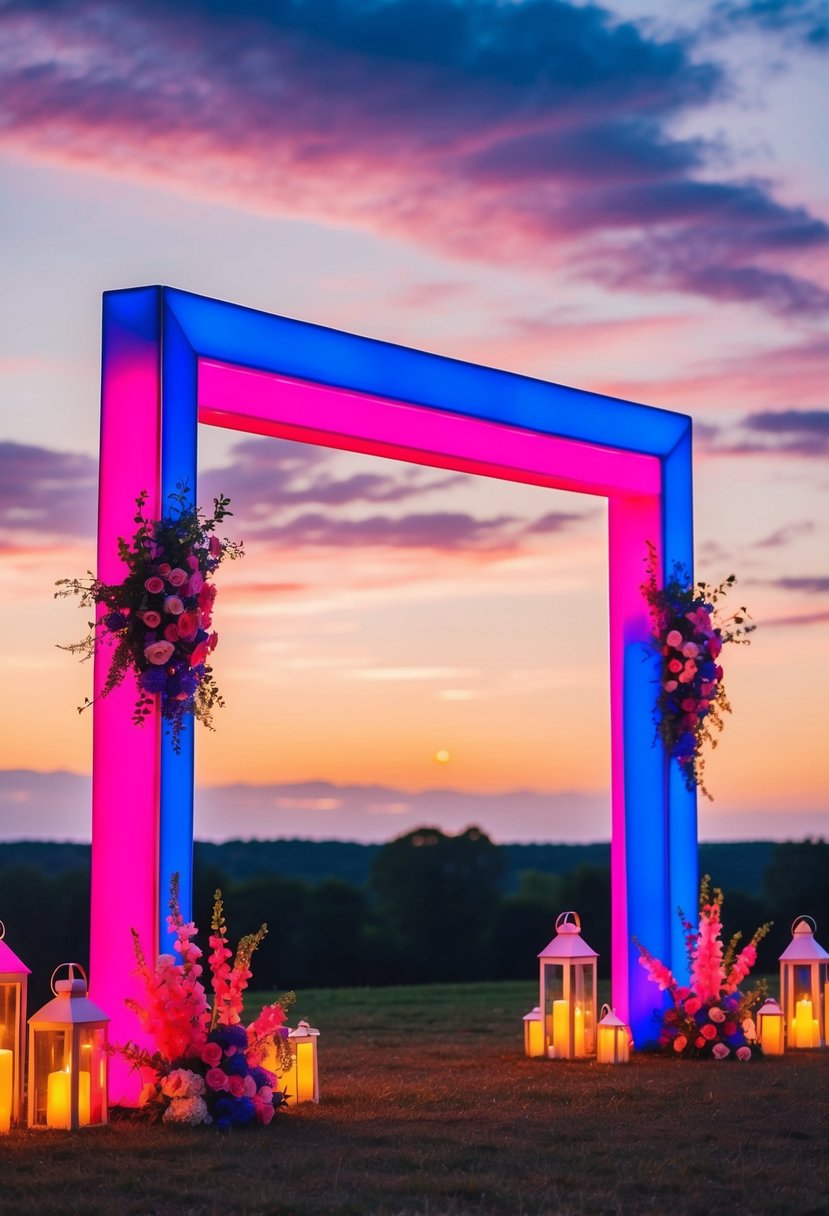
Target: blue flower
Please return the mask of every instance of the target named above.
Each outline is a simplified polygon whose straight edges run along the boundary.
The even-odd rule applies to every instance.
[[[112,632],[116,632],[126,627],[128,623],[128,619],[121,611],[114,610],[106,615],[104,619],[104,623],[107,629]]]
[[[244,1055],[240,1050],[227,1061],[225,1068],[229,1075],[235,1075],[243,1077],[247,1076],[250,1070],[246,1059]]]
[[[160,693],[165,691],[167,683],[167,678],[165,670],[157,667],[153,667],[141,673],[139,677],[139,683],[142,689],[148,693]]]

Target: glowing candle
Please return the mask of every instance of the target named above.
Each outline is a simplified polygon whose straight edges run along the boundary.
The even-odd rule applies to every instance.
[[[13,1054],[11,1050],[0,1049],[0,1134],[9,1133],[11,1124],[11,1113],[13,1093]]]
[[[529,1037],[528,1047],[529,1047],[529,1056],[534,1057],[542,1056],[544,1052],[544,1040],[542,1024],[539,1018],[528,1022],[529,1029],[528,1033]]]
[[[767,1000],[759,1010],[757,1022],[758,1027],[759,1041],[765,1055],[784,1055],[784,1018],[779,1005],[771,1000]]]
[[[583,1011],[580,1005],[576,1005],[575,1010],[575,1046],[574,1055],[578,1058],[582,1058],[586,1055],[585,1046],[585,1039],[584,1016]]]
[[[555,1000],[553,1004],[553,1056],[559,1058],[570,1058],[569,1010],[569,1003],[565,1000]]]
[[[71,1077],[68,1069],[48,1074],[46,1123],[48,1128],[63,1129],[71,1129]],[[78,1103],[79,1125],[84,1126],[90,1123],[90,1076],[88,1072],[81,1071],[78,1075],[79,1084]]]
[[[309,1042],[297,1042],[296,1047],[296,1062],[295,1066],[296,1082],[296,1103],[314,1100],[314,1045]]]
[[[813,1040],[813,1032],[814,1020],[812,1014],[812,1001],[805,997],[796,1003],[796,1014],[792,1021],[792,1028],[793,1045],[798,1048],[810,1048],[814,1045]]]

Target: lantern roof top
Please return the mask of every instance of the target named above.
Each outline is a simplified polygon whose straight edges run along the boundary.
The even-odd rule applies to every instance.
[[[580,935],[580,920],[576,912],[565,912],[560,914],[556,921],[556,935],[538,955],[538,959],[559,959],[598,958],[598,953],[589,946]],[[572,922],[567,917],[574,917]]]
[[[809,917],[799,917],[792,926],[793,939],[780,956],[780,962],[795,962],[808,963],[829,961],[829,953],[818,943],[814,937],[815,922]]]
[[[612,1009],[605,1005],[602,1009],[607,1009],[607,1013],[604,1013],[599,1022],[598,1025],[614,1028],[627,1028],[627,1024],[617,1015],[615,1009]]]
[[[7,945],[2,938],[2,933],[0,933],[0,974],[15,974],[26,975],[31,974],[30,970]]]
[[[55,981],[55,976],[61,968],[56,968],[52,978],[52,990],[55,994],[54,998],[28,1019],[30,1025],[45,1027],[56,1027],[70,1025],[99,1025],[109,1022],[109,1017],[87,996],[87,982],[85,974],[78,964],[61,964],[69,968],[69,978]],[[76,977],[75,968],[82,972],[83,978]]]

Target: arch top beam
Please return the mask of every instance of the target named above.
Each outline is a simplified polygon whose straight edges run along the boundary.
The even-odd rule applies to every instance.
[[[630,940],[635,933],[681,975],[687,964],[674,908],[696,905],[696,798],[654,739],[651,717],[657,666],[645,660],[649,623],[641,591],[647,542],[655,544],[663,569],[678,561],[693,573],[691,420],[686,416],[312,325],[164,287],[145,287],[105,293],[103,333],[99,574],[115,582],[118,578],[117,537],[130,534],[136,494],[147,489],[149,510],[159,512],[178,481],[187,481],[196,499],[198,422],[607,497],[609,501],[610,704],[612,767],[613,990],[617,1010],[630,1019],[639,1043],[649,1036],[654,998]],[[193,732],[188,730],[180,755],[173,753],[156,717],[141,730],[132,727],[129,687],[94,705],[91,969],[95,998],[113,1017],[113,1038],[136,1038],[136,1027],[122,1010],[132,968],[130,926],[138,928],[147,947],[161,939],[171,872],[181,872],[185,917],[192,864]],[[123,885],[126,858],[140,860],[134,877]],[[96,689],[107,675],[103,656],[96,667]]]

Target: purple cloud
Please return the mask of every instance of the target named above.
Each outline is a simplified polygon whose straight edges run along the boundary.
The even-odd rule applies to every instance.
[[[255,531],[256,539],[292,547],[356,547],[373,546],[451,550],[472,549],[486,551],[512,549],[518,545],[514,517],[502,516],[482,520],[465,513],[440,511],[429,513],[414,513],[397,518],[377,515],[358,520],[339,519],[327,514],[305,513],[283,523],[267,525]]]
[[[0,444],[0,523],[9,530],[33,531],[64,536],[86,537],[94,533],[95,525],[97,481],[97,462],[92,457],[3,440]]]
[[[438,490],[444,490],[464,480],[461,474],[435,474],[401,463],[393,472],[360,472],[343,476],[331,471],[332,454],[329,450],[311,445],[269,438],[243,440],[233,445],[229,464],[204,472],[204,480],[221,487],[231,498],[236,510],[255,520],[271,513],[277,509],[314,503],[334,508],[356,503],[399,503]]]
[[[674,133],[674,121],[729,90],[723,68],[701,60],[690,36],[659,37],[597,5],[554,0],[452,2],[448,0],[394,0],[367,5],[355,0],[241,0],[236,4],[196,0],[96,3],[92,0],[8,0],[0,9],[0,83],[5,103],[0,143],[33,156],[168,185],[175,189],[280,214],[371,228],[463,257],[539,268],[560,268],[611,286],[684,292],[716,300],[754,303],[776,313],[816,316],[829,311],[829,292],[811,272],[792,269],[797,256],[829,245],[829,226],[799,206],[779,203],[765,182],[723,180],[724,150],[715,143]]]
[[[829,576],[803,576],[801,577],[782,577],[767,581],[767,585],[776,587],[782,590],[800,592],[811,594],[824,594],[829,593]]]

